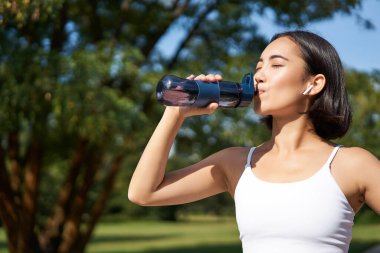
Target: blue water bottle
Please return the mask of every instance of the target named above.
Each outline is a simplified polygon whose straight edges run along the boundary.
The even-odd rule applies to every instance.
[[[255,91],[254,89],[253,74],[249,73],[243,76],[241,83],[228,81],[206,82],[195,80],[184,79],[173,75],[166,75],[157,83],[156,94],[157,100],[162,104],[168,106],[178,106],[201,107],[206,107],[209,103],[214,102],[218,103],[220,107],[227,108],[246,107],[251,103]]]

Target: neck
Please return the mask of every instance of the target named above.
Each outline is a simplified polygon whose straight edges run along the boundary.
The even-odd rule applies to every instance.
[[[312,145],[321,140],[321,139],[316,133],[311,121],[306,114],[302,114],[291,117],[282,118],[278,117],[273,117],[272,133],[272,137],[270,141],[273,147],[280,151],[289,152],[298,150],[305,147]]]

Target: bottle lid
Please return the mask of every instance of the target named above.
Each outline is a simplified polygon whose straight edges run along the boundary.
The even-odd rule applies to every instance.
[[[241,107],[245,107],[249,105],[252,101],[254,94],[254,88],[253,73],[248,73],[243,76],[241,86],[242,88],[241,101],[238,106]]]

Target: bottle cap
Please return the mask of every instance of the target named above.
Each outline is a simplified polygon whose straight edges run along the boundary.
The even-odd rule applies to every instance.
[[[249,105],[252,101],[254,94],[254,88],[253,73],[248,73],[243,76],[241,85],[242,89],[241,100],[238,106],[239,107],[245,107]]]

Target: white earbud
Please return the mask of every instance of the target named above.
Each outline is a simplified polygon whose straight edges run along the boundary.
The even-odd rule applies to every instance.
[[[313,87],[313,86],[309,84],[308,88],[303,92],[303,95],[307,95],[311,90]]]

